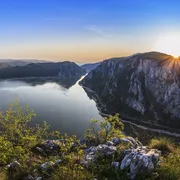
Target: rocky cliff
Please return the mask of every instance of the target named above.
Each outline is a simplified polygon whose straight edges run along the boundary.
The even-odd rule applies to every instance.
[[[4,79],[9,78],[14,78],[33,77],[58,77],[59,79],[74,78],[79,78],[86,73],[85,72],[85,71],[76,64],[72,62],[64,61],[66,62],[50,63],[33,63],[25,66],[21,66],[9,67],[0,69],[0,78]]]
[[[180,128],[180,59],[176,59],[171,56],[164,54],[156,52],[150,52],[148,53],[138,54],[128,57],[116,58],[103,61],[97,68],[89,73],[80,83],[84,86],[90,88],[93,92],[94,96],[97,100],[97,102],[101,108],[102,112],[115,113],[120,113],[124,117],[132,118],[132,119],[154,123],[176,128]]]

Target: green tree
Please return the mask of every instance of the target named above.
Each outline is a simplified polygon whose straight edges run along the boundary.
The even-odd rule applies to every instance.
[[[42,139],[47,137],[47,132],[48,128],[49,128],[45,122],[43,127],[38,126],[40,125],[31,126],[30,123],[35,115],[34,112],[27,107],[23,109],[17,101],[16,103],[12,104],[10,104],[9,109],[4,112],[5,113],[0,112],[0,163],[2,164],[6,164],[12,162],[16,160],[21,161],[22,165],[32,154],[31,148],[32,150],[32,148],[37,142],[42,140]]]

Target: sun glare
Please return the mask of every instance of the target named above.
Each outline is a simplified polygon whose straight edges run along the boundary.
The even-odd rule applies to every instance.
[[[157,51],[165,53],[171,55],[175,58],[178,58],[180,55],[180,33],[179,35],[175,34],[171,34],[173,35],[166,35],[159,37],[159,38],[156,43],[154,49]]]

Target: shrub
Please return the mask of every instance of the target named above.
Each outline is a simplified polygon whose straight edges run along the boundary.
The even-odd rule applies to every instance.
[[[104,143],[108,140],[110,140],[114,137],[121,137],[123,136],[122,131],[124,128],[124,126],[120,119],[118,114],[117,114],[114,116],[105,117],[103,121],[99,121],[95,119],[91,120],[91,124],[90,128],[85,131],[85,138],[86,138],[90,141],[94,142],[96,144]]]
[[[43,127],[38,126],[40,125],[30,126],[30,122],[31,122],[33,116],[35,116],[34,112],[27,107],[24,109],[20,106],[18,102],[15,103],[10,105],[8,110],[4,113],[0,112],[0,163],[2,164],[6,164],[12,162],[16,160],[21,161],[22,164],[28,160],[32,154],[31,149],[38,141],[40,141],[47,136],[47,131],[48,127],[46,123],[45,122]]]

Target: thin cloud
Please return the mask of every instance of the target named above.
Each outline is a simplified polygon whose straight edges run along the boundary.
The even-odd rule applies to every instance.
[[[107,33],[107,29],[99,27],[100,26],[92,25],[88,25],[90,26],[86,26],[85,29],[85,30],[96,34],[100,36],[108,38],[108,37],[112,37],[112,36],[108,31]]]

